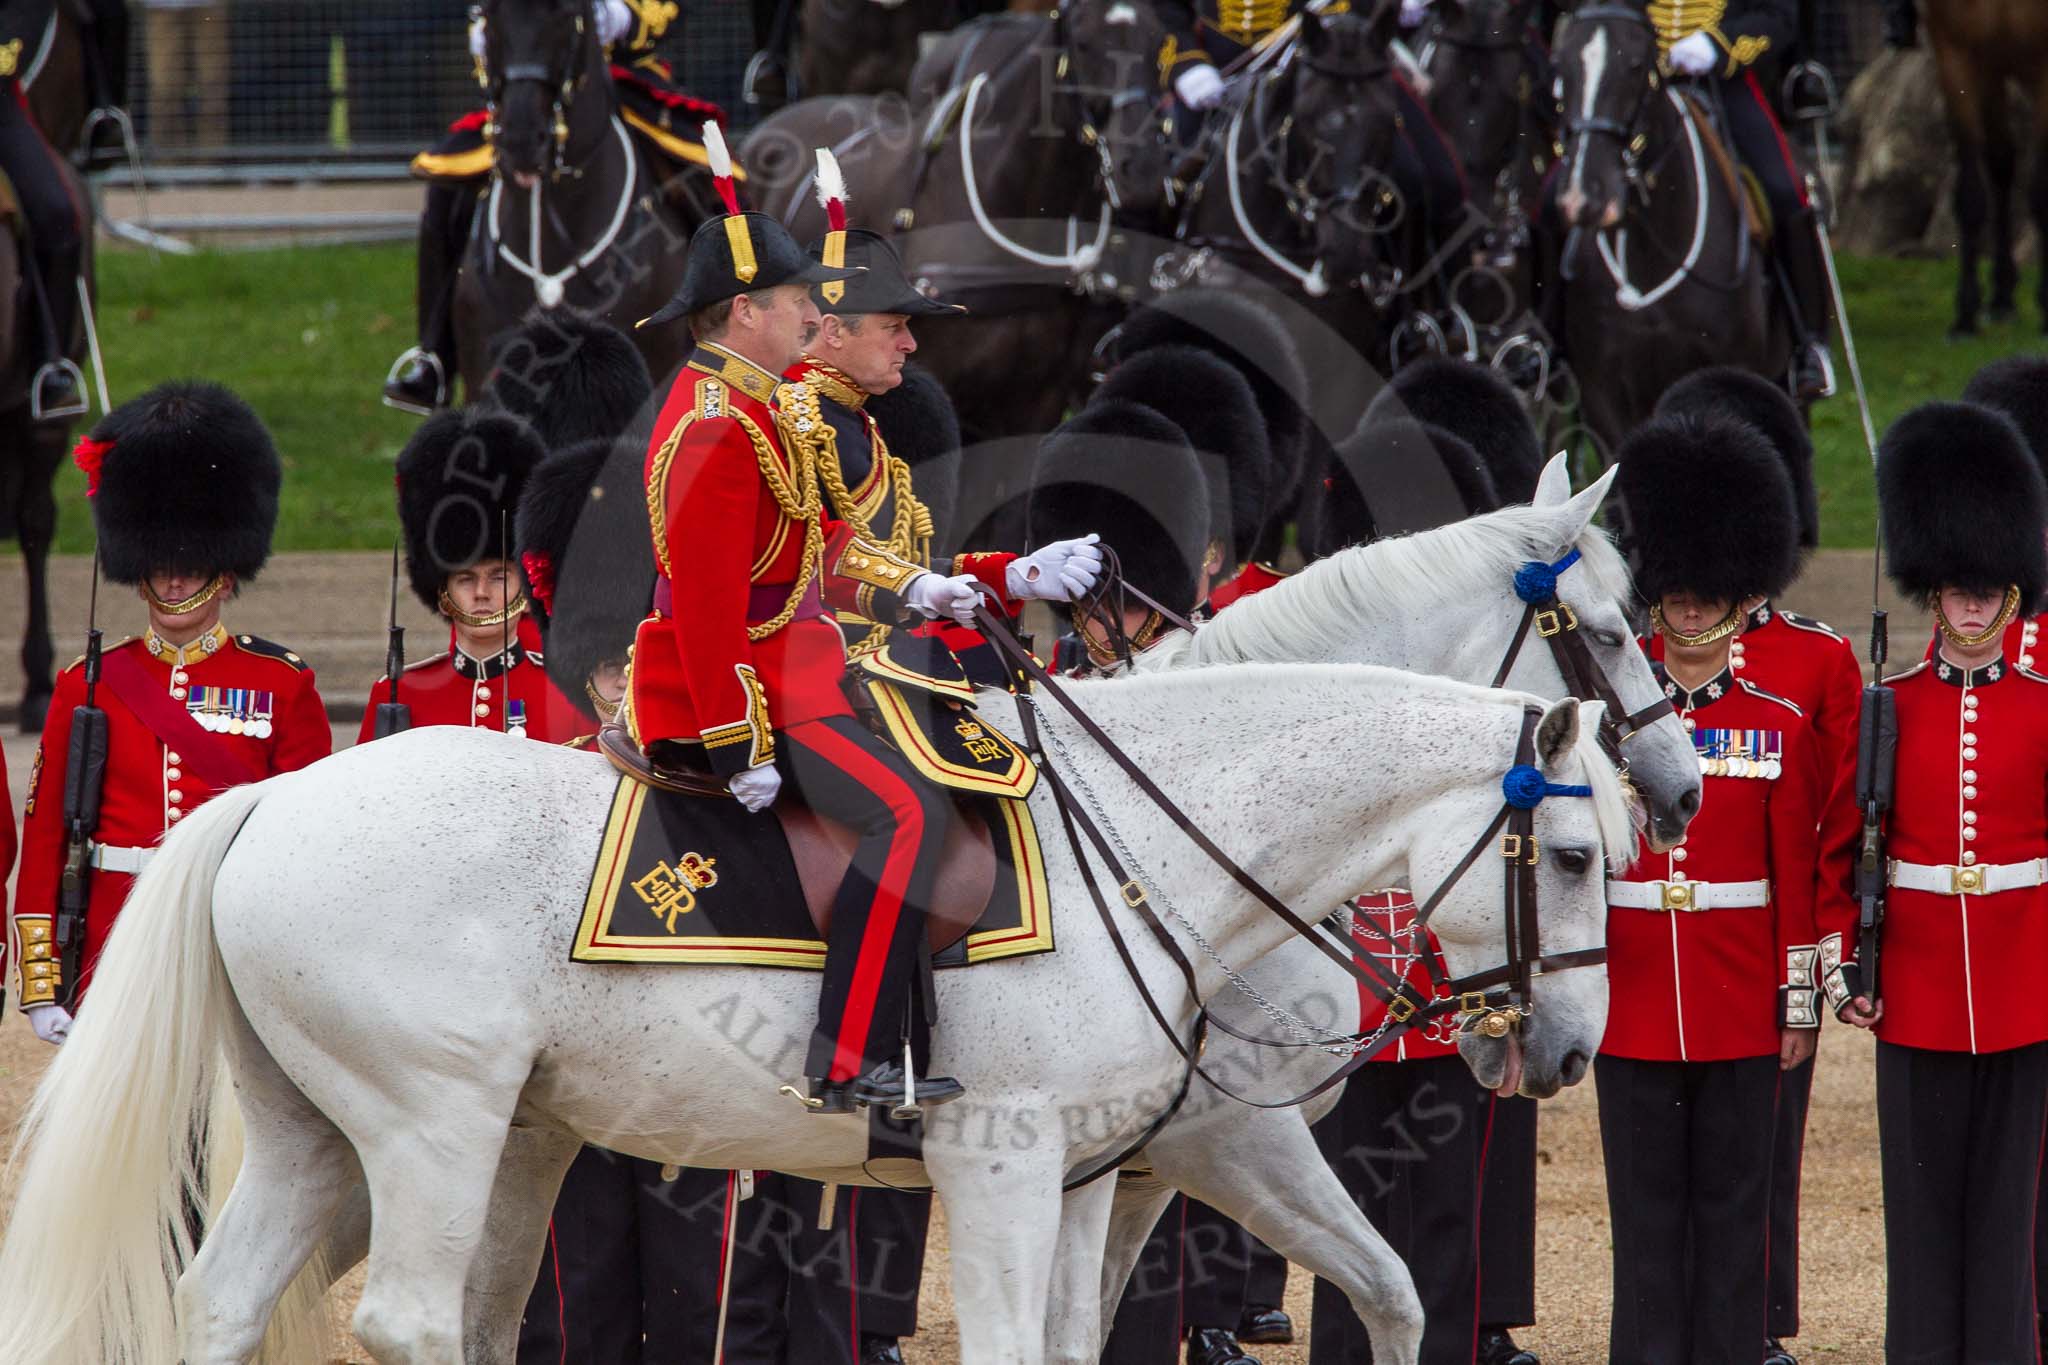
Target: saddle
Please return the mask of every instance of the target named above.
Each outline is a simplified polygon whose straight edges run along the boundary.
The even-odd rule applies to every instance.
[[[1746,229],[1754,242],[1761,248],[1767,248],[1772,236],[1772,218],[1768,199],[1754,173],[1738,164],[1710,111],[1698,98],[1688,95],[1708,158],[1735,203],[1741,206]]]
[[[935,956],[965,939],[987,909],[996,884],[997,862],[993,837],[986,821],[963,801],[955,799],[956,819],[948,824],[939,869],[927,913],[928,942]],[[771,810],[785,837],[813,929],[821,941],[829,938],[833,903],[850,867],[860,836],[855,830],[814,811],[792,793],[780,796]],[[625,777],[662,791],[708,800],[732,800],[723,780],[710,771],[650,762],[620,724],[610,724],[599,733],[598,748]]]

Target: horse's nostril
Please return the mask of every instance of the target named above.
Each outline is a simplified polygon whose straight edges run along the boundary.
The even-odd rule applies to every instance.
[[[1560,1074],[1565,1085],[1575,1085],[1583,1079],[1590,1065],[1590,1059],[1584,1051],[1574,1048],[1566,1054],[1561,1065]]]
[[[1687,791],[1681,795],[1678,805],[1681,812],[1688,820],[1697,813],[1701,804],[1701,792],[1697,788]]]

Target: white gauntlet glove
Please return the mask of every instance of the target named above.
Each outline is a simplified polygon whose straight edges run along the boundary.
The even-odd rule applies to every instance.
[[[750,813],[759,813],[772,805],[778,795],[782,780],[778,771],[770,764],[742,770],[728,780],[728,789]]]
[[[37,1037],[45,1043],[56,1045],[64,1042],[73,1024],[73,1017],[62,1006],[52,1003],[30,1006],[26,1012],[30,1024]]]
[[[1399,26],[1404,29],[1412,29],[1417,27],[1425,20],[1431,4],[1431,0],[1401,0],[1401,4],[1398,19]]]
[[[597,36],[601,45],[608,47],[620,40],[632,29],[635,19],[633,12],[622,0],[595,0],[595,24]]]
[[[1191,65],[1173,79],[1173,89],[1179,100],[1193,110],[1209,109],[1220,101],[1226,89],[1225,82],[1213,65],[1203,62]]]
[[[1103,560],[1098,535],[1091,534],[1086,537],[1052,542],[1012,562],[1006,569],[1005,584],[1011,597],[1018,599],[1069,602],[1083,598],[1093,589],[1101,575]]]
[[[904,594],[906,603],[928,619],[948,617],[962,626],[973,626],[974,611],[982,599],[981,584],[970,575],[947,577],[934,572],[927,572],[912,580]]]
[[[473,9],[467,31],[468,48],[471,55],[477,61],[484,60],[487,46],[486,21],[479,10]]]
[[[1689,76],[1701,76],[1715,71],[1722,63],[1721,50],[1711,37],[1703,32],[1695,32],[1673,45],[1668,52],[1669,65],[1675,70]]]

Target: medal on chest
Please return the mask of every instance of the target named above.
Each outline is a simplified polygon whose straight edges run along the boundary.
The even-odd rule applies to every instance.
[[[1692,733],[1701,776],[1773,780],[1781,775],[1784,744],[1783,731],[1740,728],[1698,728]]]
[[[273,733],[274,693],[257,689],[205,686],[191,688],[185,702],[188,712],[201,728],[213,733],[267,739]]]

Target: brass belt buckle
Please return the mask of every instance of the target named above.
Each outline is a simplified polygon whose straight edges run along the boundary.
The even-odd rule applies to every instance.
[[[1977,866],[1951,866],[1949,869],[1951,882],[1950,895],[1982,894],[1985,883],[1984,868]]]
[[[1689,911],[1695,908],[1694,884],[1690,883],[1664,882],[1662,886],[1662,908],[1667,911]]]

